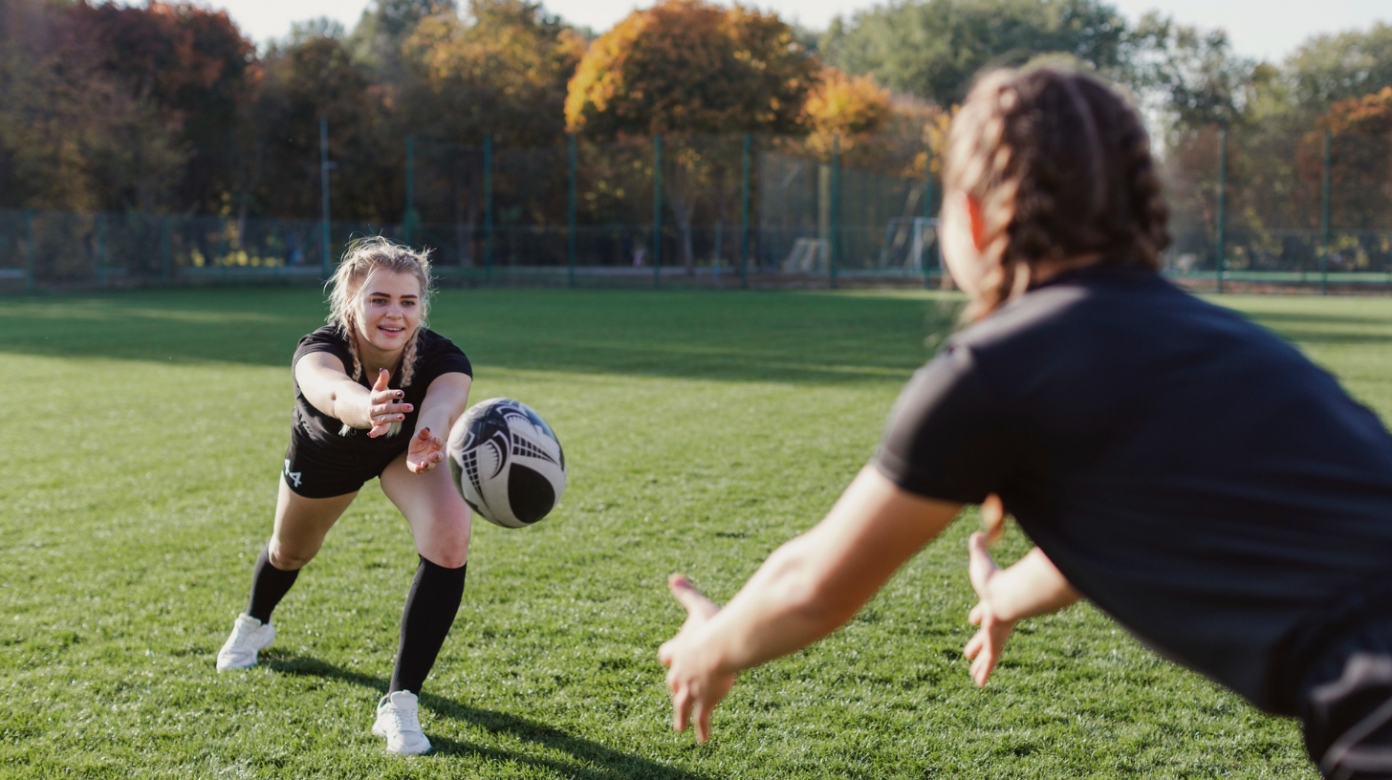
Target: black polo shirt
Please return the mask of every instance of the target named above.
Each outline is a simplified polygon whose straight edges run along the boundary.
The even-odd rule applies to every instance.
[[[1157,651],[1226,685],[1267,711],[1290,714],[1291,671],[1283,667],[1283,649],[1292,636],[1366,593],[1385,591],[1392,580],[1392,437],[1375,414],[1349,397],[1336,380],[1279,338],[1236,314],[1193,297],[1150,272],[1100,269],[1061,275],[964,330],[912,379],[896,404],[874,464],[900,487],[923,496],[974,504],[995,492],[1075,588]]]

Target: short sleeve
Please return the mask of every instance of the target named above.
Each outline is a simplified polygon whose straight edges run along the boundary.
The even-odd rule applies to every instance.
[[[926,497],[963,503],[980,503],[990,493],[997,492],[1010,468],[1009,458],[1014,449],[1009,440],[1011,427],[997,394],[976,365],[969,348],[954,345],[918,371],[899,396],[888,421],[886,433],[872,463],[879,471],[902,489]]]
[[[464,352],[449,339],[431,331],[429,342],[422,351],[417,363],[417,370],[423,381],[421,386],[426,388],[439,376],[450,373],[461,373],[473,377],[471,362]]]
[[[338,358],[342,362],[346,369],[351,369],[353,363],[352,356],[342,335],[332,326],[320,328],[304,336],[300,340],[292,361],[292,367],[298,363],[299,359],[309,354],[321,352],[328,353]]]

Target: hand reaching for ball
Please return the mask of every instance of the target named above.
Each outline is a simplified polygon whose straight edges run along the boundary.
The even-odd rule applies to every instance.
[[[407,466],[410,471],[418,474],[430,471],[444,459],[444,444],[441,438],[432,434],[430,428],[422,428],[417,435],[412,438],[408,449],[406,461]]]
[[[370,439],[387,434],[392,424],[404,421],[406,414],[412,411],[412,405],[400,402],[404,395],[403,391],[389,388],[390,372],[382,368],[369,394],[368,420],[371,426],[368,435]]]
[[[993,609],[990,597],[990,581],[1002,571],[989,554],[987,537],[981,533],[973,533],[969,540],[969,577],[980,600],[969,613],[969,622],[979,628],[967,644],[963,654],[972,661],[970,674],[977,687],[984,687],[1000,659],[1004,647],[1015,625],[1013,621],[1001,620]]]

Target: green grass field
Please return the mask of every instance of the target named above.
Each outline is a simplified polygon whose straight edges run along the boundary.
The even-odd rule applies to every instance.
[[[973,689],[959,651],[970,634],[964,541],[975,520],[964,519],[907,566],[851,624],[818,646],[745,675],[717,716],[712,744],[672,733],[656,648],[682,620],[662,585],[669,571],[683,570],[717,599],[727,599],[774,546],[818,520],[872,451],[897,390],[948,330],[953,305],[935,293],[703,293],[446,289],[438,299],[431,323],[469,351],[477,369],[474,400],[507,394],[535,406],[553,425],[567,448],[571,482],[561,507],[540,526],[516,532],[477,523],[463,609],[423,697],[423,720],[437,752],[413,760],[387,756],[368,728],[390,673],[400,610],[416,561],[405,524],[373,482],[350,509],[276,614],[280,639],[252,672],[215,675],[212,658],[245,600],[251,565],[268,534],[291,402],[288,360],[298,337],[323,320],[317,289],[140,292],[86,297],[0,299],[0,352],[6,384],[0,454],[0,776],[147,778],[544,778],[710,780],[721,778],[1311,778],[1294,723],[1266,718],[1208,682],[1156,658],[1087,605],[1023,624],[988,690]],[[1392,414],[1392,299],[1223,298],[1293,340],[1386,418]],[[1012,560],[1028,543],[1012,531],[1001,554]]]

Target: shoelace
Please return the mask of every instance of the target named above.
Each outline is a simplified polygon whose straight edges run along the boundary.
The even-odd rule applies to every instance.
[[[386,713],[389,717],[392,725],[397,732],[420,732],[421,728],[419,724],[417,712],[413,711],[408,711],[404,712],[394,707],[389,707]]]

